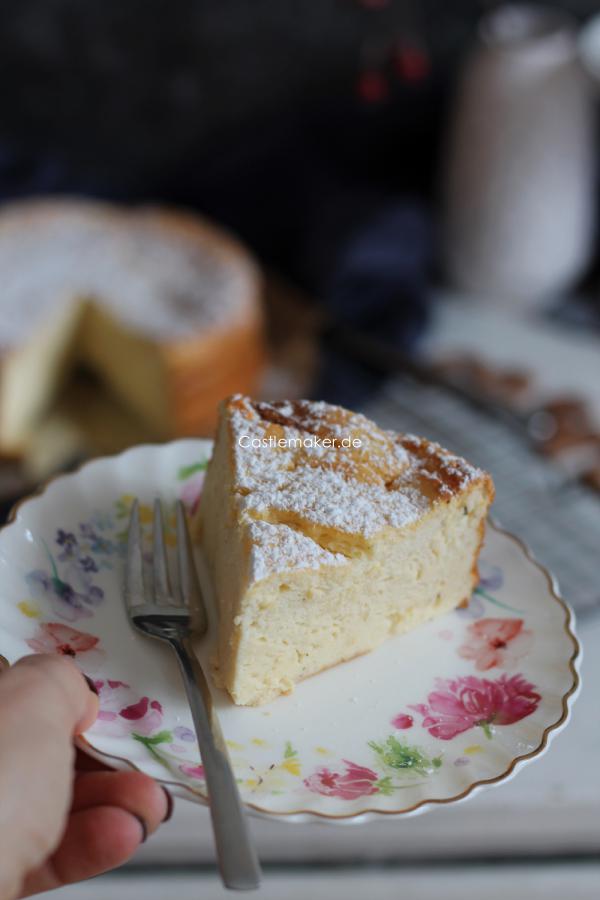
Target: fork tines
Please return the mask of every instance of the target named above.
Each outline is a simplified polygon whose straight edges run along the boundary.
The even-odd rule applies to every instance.
[[[141,523],[139,502],[136,497],[132,504],[128,531],[124,594],[127,610],[138,612],[142,605],[147,612],[151,606],[165,612],[165,607],[176,608],[194,615],[194,630],[200,634],[206,629],[206,616],[194,560],[184,504],[179,500],[175,503],[177,576],[174,591],[169,573],[169,566],[161,501],[157,498],[154,502],[153,514],[152,559],[152,588],[148,589],[145,568],[144,536]]]

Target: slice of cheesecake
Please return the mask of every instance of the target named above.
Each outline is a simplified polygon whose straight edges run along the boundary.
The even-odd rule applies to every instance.
[[[483,539],[486,515],[495,491],[490,476],[426,439],[384,431],[361,415],[321,402],[258,402],[237,394],[222,404],[217,437],[198,512],[197,527],[213,579],[218,611],[218,634],[214,659],[216,680],[239,705],[260,705],[292,690],[296,681],[375,648],[392,635],[404,632],[467,601],[477,581],[477,558]]]

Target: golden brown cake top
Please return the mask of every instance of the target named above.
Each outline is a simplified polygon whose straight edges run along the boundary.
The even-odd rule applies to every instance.
[[[250,523],[252,540],[259,543],[270,557],[257,560],[260,572],[290,568],[342,562],[367,548],[372,537],[386,527],[400,528],[416,522],[433,504],[448,501],[474,481],[490,477],[461,458],[424,439],[382,430],[364,416],[323,402],[309,401],[260,402],[237,394],[225,401],[223,409],[229,423],[234,472],[234,489],[239,517]]]

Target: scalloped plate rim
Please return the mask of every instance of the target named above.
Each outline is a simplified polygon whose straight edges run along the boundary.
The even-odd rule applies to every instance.
[[[515,543],[527,561],[545,575],[550,596],[562,608],[564,615],[563,627],[574,649],[567,661],[572,677],[571,686],[561,697],[561,714],[556,721],[545,727],[539,745],[525,754],[513,758],[505,771],[494,777],[475,781],[457,795],[443,798],[426,798],[407,808],[385,810],[377,808],[367,808],[352,813],[339,815],[308,809],[298,809],[287,811],[274,811],[244,800],[244,805],[252,815],[259,818],[274,819],[291,824],[307,824],[311,823],[343,825],[363,824],[372,821],[414,817],[438,806],[461,803],[477,795],[486,789],[509,781],[531,762],[542,757],[546,753],[555,737],[567,726],[572,713],[572,707],[580,692],[582,684],[581,669],[583,649],[575,633],[576,618],[573,610],[561,594],[556,577],[536,556],[528,545],[520,538],[500,525],[495,517],[489,516],[487,525]],[[43,500],[48,488],[64,480],[76,479],[83,471],[96,465],[113,462],[144,450],[161,451],[180,445],[203,446],[210,451],[214,443],[211,439],[190,437],[166,442],[151,442],[132,446],[121,452],[84,461],[71,472],[57,474],[46,480],[35,490],[18,500],[11,509],[4,525],[0,527],[0,533],[18,524],[22,508]],[[99,761],[109,761],[117,768],[142,771],[129,759],[97,749],[84,735],[74,739],[77,746]],[[167,787],[182,799],[207,805],[207,796],[184,783],[156,777],[158,783]],[[9,666],[8,661],[0,652],[0,660]]]

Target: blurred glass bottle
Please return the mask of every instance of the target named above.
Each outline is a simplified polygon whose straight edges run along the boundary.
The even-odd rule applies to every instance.
[[[570,287],[584,271],[590,255],[595,202],[594,111],[590,85],[578,61],[577,28],[569,16],[547,6],[509,5],[500,7],[481,21],[478,45],[468,62],[457,94],[444,164],[443,251],[446,272],[453,286],[497,303],[531,308],[540,306],[559,291]]]

